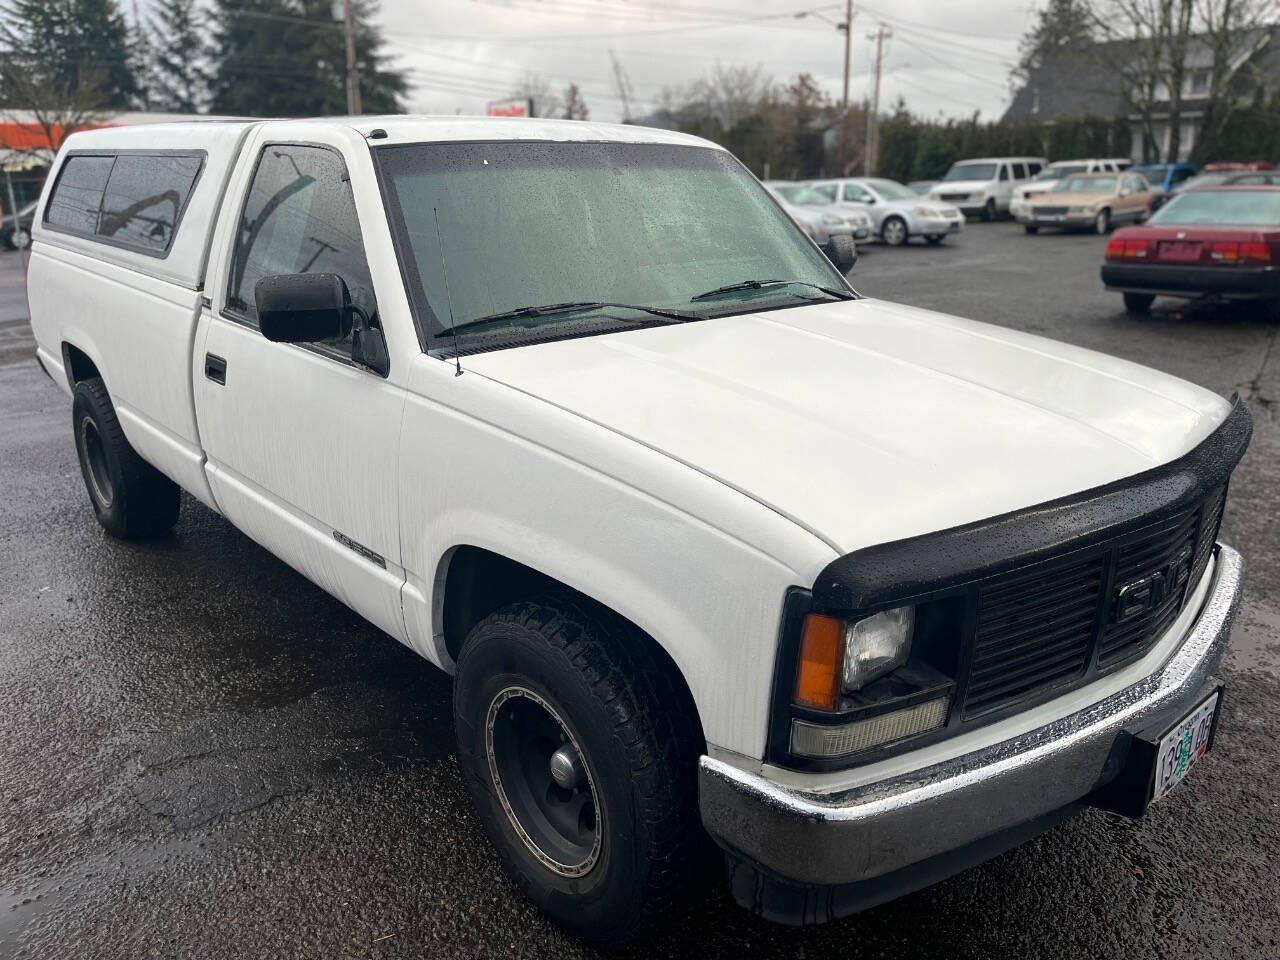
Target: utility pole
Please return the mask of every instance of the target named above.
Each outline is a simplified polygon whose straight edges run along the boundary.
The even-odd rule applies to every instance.
[[[359,72],[356,57],[355,35],[351,0],[343,0],[343,5],[346,51],[346,83],[347,105],[348,115],[355,116],[362,113],[359,79]]]
[[[847,142],[848,136],[849,92],[852,22],[853,15],[852,0],[846,0],[846,16],[843,24],[837,28],[844,31],[843,91],[842,95],[841,122],[839,140],[840,175],[845,175],[848,158]]]
[[[864,164],[864,176],[870,176],[874,173],[876,155],[878,148],[878,117],[883,57],[883,43],[893,35],[891,29],[881,23],[875,32],[867,35],[869,40],[874,40],[876,44],[873,93],[867,119]]]

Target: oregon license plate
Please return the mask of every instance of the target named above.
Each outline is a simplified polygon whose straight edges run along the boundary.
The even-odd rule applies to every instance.
[[[1216,692],[1176,725],[1160,740],[1151,802],[1159,800],[1184,779],[1189,770],[1203,757],[1208,748],[1215,714],[1220,695]]]

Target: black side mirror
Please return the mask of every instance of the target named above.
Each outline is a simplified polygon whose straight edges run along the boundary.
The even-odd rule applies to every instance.
[[[832,250],[831,257],[832,262],[842,275],[848,273],[857,262],[857,248],[851,237],[844,235],[832,236],[830,241]]]
[[[304,273],[264,277],[255,284],[254,293],[260,332],[269,341],[290,343],[309,343],[346,337],[351,331],[352,319],[349,291],[341,277],[331,273]]]

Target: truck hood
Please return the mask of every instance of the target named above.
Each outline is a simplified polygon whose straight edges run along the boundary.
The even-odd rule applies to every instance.
[[[1189,383],[1128,362],[1014,331],[883,301],[860,299],[623,332],[473,355],[463,367],[545,401],[674,458],[786,516],[842,553],[999,515],[1130,476],[1180,456],[1209,434],[1231,410],[1227,400]]]

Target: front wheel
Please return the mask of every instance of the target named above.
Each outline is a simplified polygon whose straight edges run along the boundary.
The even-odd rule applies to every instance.
[[[1153,294],[1123,293],[1123,300],[1126,311],[1131,314],[1140,315],[1145,315],[1149,313],[1155,298]]]
[[[994,221],[997,212],[994,198],[990,198],[986,203],[982,209],[980,216],[984,222],[990,222]]]
[[[900,246],[906,243],[909,237],[909,233],[905,221],[897,216],[886,218],[881,229],[882,240],[889,246]]]
[[[1104,235],[1110,230],[1110,211],[1105,208],[1098,212],[1095,218],[1094,225],[1095,234]]]
[[[95,377],[76,383],[73,404],[73,428],[78,457],[89,497],[99,523],[112,535],[125,539],[161,533],[174,525],[179,517],[181,492],[178,486],[140,457],[125,437],[103,381]]]
[[[7,234],[5,238],[5,245],[14,250],[23,250],[30,246],[31,238],[28,230],[19,226]]]
[[[692,707],[680,693],[668,669],[647,646],[649,640],[611,617],[571,598],[552,597],[505,607],[475,625],[458,658],[454,704],[460,763],[485,829],[510,875],[535,905],[577,935],[600,944],[619,945],[636,938],[670,911],[693,874],[703,842],[697,815],[696,766],[703,745]]]
[[[1029,235],[1036,235],[1039,231],[1039,226],[1032,224],[1024,224],[1025,233]]]

